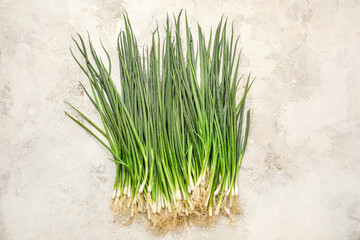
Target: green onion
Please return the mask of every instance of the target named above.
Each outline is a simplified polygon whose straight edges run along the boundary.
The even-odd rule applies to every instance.
[[[183,19],[181,11],[171,24],[168,16],[165,27],[165,38],[161,41],[158,28],[153,33],[150,48],[146,47],[141,53],[126,13],[124,17],[124,28],[118,36],[117,45],[120,73],[121,91],[118,91],[111,75],[111,61],[108,53],[102,45],[108,63],[106,65],[95,50],[89,35],[87,42],[78,34],[78,40],[74,40],[82,59],[81,61],[71,52],[75,60],[89,80],[90,89],[84,89],[86,94],[99,113],[102,126],[97,125],[79,110],[69,103],[70,107],[88,123],[86,125],[67,113],[66,114],[92,135],[109,150],[116,165],[116,175],[113,190],[111,206],[115,216],[129,217],[128,225],[137,214],[146,216],[151,226],[156,230],[163,233],[171,229],[182,229],[189,221],[202,226],[210,224],[221,213],[233,220],[233,215],[239,213],[238,197],[238,174],[246,149],[250,123],[250,109],[245,113],[245,100],[253,81],[249,75],[245,83],[245,88],[240,101],[236,101],[237,90],[243,77],[239,73],[240,54],[237,47],[239,38],[235,38],[232,25],[230,37],[227,36],[227,20],[221,19],[214,34],[206,41],[202,29],[198,25],[198,44],[194,45],[194,40],[185,14]],[[180,23],[184,18],[186,45],[183,46]]]

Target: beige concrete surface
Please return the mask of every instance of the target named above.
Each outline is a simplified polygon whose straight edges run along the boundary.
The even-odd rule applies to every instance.
[[[114,164],[106,159],[109,155],[102,146],[65,116],[63,110],[67,108],[62,100],[69,100],[85,112],[96,118],[96,112],[79,88],[78,81],[87,81],[71,57],[69,47],[74,46],[70,37],[78,32],[85,35],[88,30],[97,46],[99,35],[112,55],[116,67],[116,37],[122,22],[122,13],[127,10],[140,44],[148,43],[157,18],[160,26],[165,23],[166,13],[177,13],[182,8],[186,9],[194,30],[197,21],[208,31],[210,26],[216,24],[223,13],[233,21],[243,49],[241,69],[245,74],[251,71],[257,79],[251,91],[248,105],[252,110],[251,132],[248,148],[240,174],[240,199],[244,212],[236,228],[231,228],[224,218],[212,229],[191,228],[181,233],[169,233],[161,239],[185,239],[304,240],[311,239],[334,240],[360,240],[360,3],[356,1],[336,1],[292,0],[288,1],[196,0],[167,1],[63,0],[0,0],[0,239],[158,239],[150,232],[145,230],[145,222],[138,222],[126,228],[114,220],[109,205],[115,173]],[[115,70],[114,79],[118,79]]]

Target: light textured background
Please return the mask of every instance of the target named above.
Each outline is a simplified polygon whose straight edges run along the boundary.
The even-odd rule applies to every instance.
[[[176,233],[167,234],[163,239],[289,239],[360,240],[360,3],[353,1],[295,1],[184,0],[180,1],[32,0],[0,0],[0,239],[157,239],[151,232],[145,230],[144,222],[136,223],[129,227],[123,227],[113,220],[109,205],[114,175],[114,164],[106,159],[109,155],[98,143],[64,115],[63,110],[67,109],[62,100],[69,100],[90,115],[95,116],[95,111],[78,87],[78,81],[87,81],[70,56],[71,36],[78,32],[84,35],[88,29],[96,44],[99,35],[112,55],[116,67],[116,36],[122,24],[122,13],[127,10],[140,44],[148,43],[157,19],[161,27],[164,23],[166,12],[176,13],[182,8],[186,9],[194,30],[196,21],[203,25],[205,30],[217,23],[223,13],[234,21],[236,33],[241,35],[240,44],[243,48],[241,70],[245,73],[251,71],[258,78],[251,91],[249,105],[252,109],[252,123],[248,149],[240,175],[240,193],[244,214],[236,229],[231,228],[223,218],[215,229],[192,228],[180,234]]]

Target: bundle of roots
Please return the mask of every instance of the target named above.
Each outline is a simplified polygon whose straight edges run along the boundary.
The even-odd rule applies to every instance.
[[[168,203],[163,200],[155,202],[151,200],[150,193],[145,194],[138,194],[133,202],[131,201],[131,197],[118,192],[111,200],[111,206],[114,216],[118,217],[123,224],[127,226],[131,224],[133,220],[137,218],[139,219],[143,218],[148,220],[148,228],[154,230],[157,234],[162,235],[171,230],[181,231],[192,224],[202,227],[212,227],[212,222],[222,215],[229,219],[230,224],[236,224],[236,217],[242,212],[239,204],[237,195],[220,196],[214,197],[213,202],[215,203],[215,207],[208,207],[209,193],[207,189],[206,190],[207,185],[202,185],[194,189],[190,194],[190,202],[184,199],[180,199],[170,203]]]

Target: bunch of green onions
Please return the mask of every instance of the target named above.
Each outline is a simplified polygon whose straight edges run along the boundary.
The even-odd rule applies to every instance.
[[[196,224],[207,225],[221,213],[229,217],[240,212],[237,201],[238,191],[238,173],[245,152],[249,130],[250,110],[245,113],[245,98],[253,82],[248,76],[241,100],[236,101],[236,95],[242,76],[238,74],[240,56],[237,52],[238,38],[234,38],[233,27],[229,38],[226,33],[227,21],[222,18],[216,29],[215,34],[206,41],[202,29],[198,25],[198,45],[194,45],[193,37],[185,14],[185,33],[186,41],[182,41],[180,26],[182,18],[181,12],[170,25],[168,16],[165,27],[165,38],[161,42],[158,28],[153,32],[151,46],[143,48],[141,55],[127,15],[124,15],[125,29],[118,34],[117,44],[120,72],[121,92],[119,92],[111,77],[111,61],[108,53],[102,45],[107,58],[107,65],[96,52],[89,37],[87,47],[82,37],[74,41],[83,59],[83,63],[71,52],[74,58],[89,80],[91,91],[88,90],[81,84],[86,94],[99,113],[102,124],[102,129],[75,107],[68,103],[88,124],[84,124],[76,118],[66,113],[72,119],[97,139],[111,153],[116,164],[116,174],[111,204],[114,214],[118,216],[130,216],[128,223],[137,215],[146,215],[153,228],[163,231],[183,227],[191,220]]]

